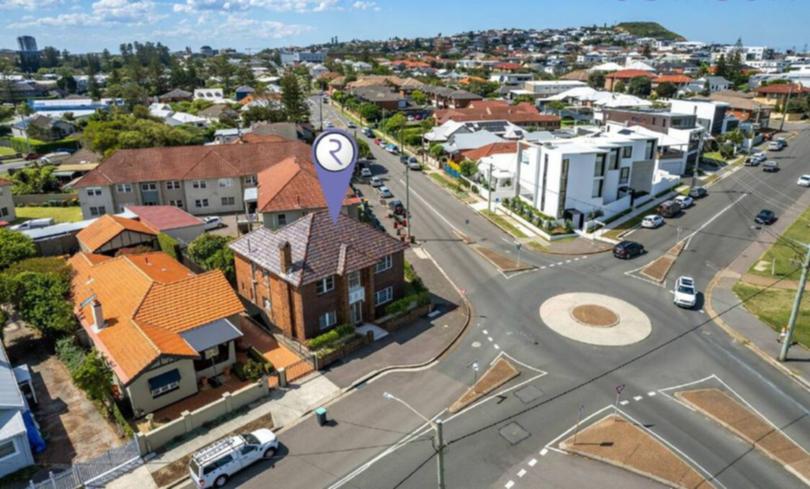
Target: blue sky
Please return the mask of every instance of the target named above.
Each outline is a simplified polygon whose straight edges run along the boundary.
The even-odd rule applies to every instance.
[[[40,47],[50,45],[73,52],[98,51],[106,47],[115,53],[121,41],[160,41],[174,49],[190,46],[195,50],[205,43],[217,48],[257,49],[328,41],[333,35],[342,39],[385,39],[391,37],[427,36],[490,28],[511,27],[537,28],[575,26],[635,20],[654,20],[692,40],[732,42],[741,36],[745,44],[802,49],[810,40],[806,22],[810,17],[810,0],[794,0],[462,0],[0,0],[0,47],[16,48],[16,35],[34,34]]]

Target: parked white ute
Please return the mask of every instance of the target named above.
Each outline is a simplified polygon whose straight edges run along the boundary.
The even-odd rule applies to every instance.
[[[193,454],[189,462],[189,470],[190,476],[196,487],[202,489],[214,487],[223,487],[234,474],[259,460],[273,458],[278,448],[278,441],[275,435],[270,429],[262,428],[247,434],[232,436],[218,441]]]
[[[682,276],[677,279],[673,292],[674,294],[674,304],[680,307],[691,308],[695,306],[697,302],[697,294],[693,277]]]

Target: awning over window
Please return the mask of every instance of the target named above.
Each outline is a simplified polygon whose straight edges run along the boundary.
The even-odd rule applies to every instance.
[[[243,196],[243,200],[246,202],[253,203],[257,201],[257,187],[249,187],[244,190]]]
[[[238,338],[242,336],[241,331],[228,320],[223,318],[207,324],[181,333],[182,338],[197,352],[203,352],[208,349]]]
[[[179,382],[181,377],[178,369],[173,369],[157,376],[149,379],[148,382],[150,390],[155,390],[166,386],[175,382]]]

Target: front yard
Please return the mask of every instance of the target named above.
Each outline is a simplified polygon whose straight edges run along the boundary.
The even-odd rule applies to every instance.
[[[733,288],[734,293],[744,302],[745,308],[778,332],[787,325],[795,293],[794,290],[773,288],[765,289],[739,281]],[[810,295],[806,293],[803,297],[795,330],[794,339],[801,344],[810,348]]]
[[[27,206],[25,207],[18,207],[15,209],[17,218],[14,223],[17,223],[32,219],[51,217],[58,223],[69,222],[75,222],[83,220],[80,206],[58,207],[41,207]]]
[[[750,269],[748,273],[766,277],[780,277],[792,280],[799,280],[801,272],[802,251],[795,245],[781,240],[771,246]],[[800,243],[810,243],[810,208],[800,215],[796,220],[781,236],[787,239]]]

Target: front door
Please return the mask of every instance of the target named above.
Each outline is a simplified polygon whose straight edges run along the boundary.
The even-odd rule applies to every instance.
[[[364,301],[357,301],[351,305],[351,318],[352,324],[358,324],[362,323],[363,319],[363,310],[362,312]]]

